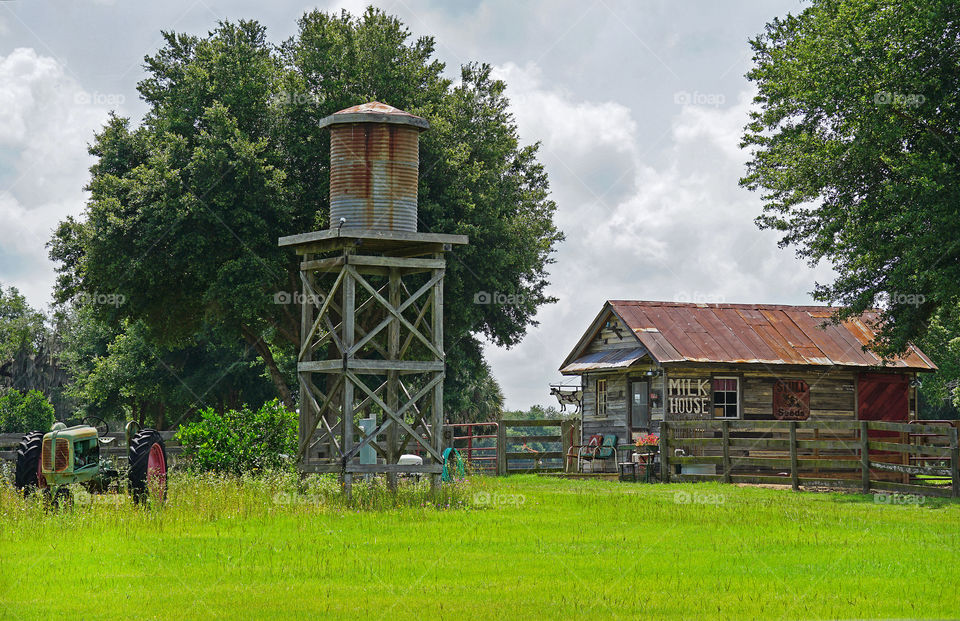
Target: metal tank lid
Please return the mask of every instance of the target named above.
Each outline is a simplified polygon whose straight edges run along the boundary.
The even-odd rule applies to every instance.
[[[361,123],[381,123],[413,126],[421,131],[429,129],[429,122],[425,119],[380,102],[374,101],[346,108],[326,117],[318,123],[321,128],[338,124]]]

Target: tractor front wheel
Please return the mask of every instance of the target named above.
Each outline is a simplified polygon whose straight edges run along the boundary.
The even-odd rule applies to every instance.
[[[131,439],[129,449],[129,488],[135,503],[143,503],[149,499],[158,502],[162,502],[166,499],[167,483],[167,462],[164,441],[157,430],[146,428],[139,432]]]
[[[33,490],[47,488],[47,482],[41,471],[42,462],[41,457],[44,432],[34,431],[26,435],[19,444],[16,452],[15,481],[16,488],[26,494]]]

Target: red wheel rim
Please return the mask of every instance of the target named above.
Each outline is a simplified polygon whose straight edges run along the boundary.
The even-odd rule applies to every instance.
[[[147,471],[147,485],[151,497],[162,499],[166,486],[166,465],[163,451],[160,445],[155,443],[151,448],[148,456]]]
[[[36,484],[38,489],[44,489],[48,487],[47,482],[43,474],[42,469],[42,455],[40,460],[38,460],[37,471],[37,477]]]

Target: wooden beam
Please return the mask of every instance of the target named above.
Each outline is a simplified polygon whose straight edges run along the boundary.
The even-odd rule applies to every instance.
[[[793,491],[799,491],[799,469],[798,458],[797,435],[797,426],[795,421],[790,421],[789,431],[791,482]]]
[[[309,438],[316,428],[318,412],[312,411],[308,399],[309,391],[304,384],[303,379],[298,372],[300,413],[298,423],[298,438],[300,447],[298,463],[303,455],[309,442]],[[312,339],[307,335],[312,329],[314,304],[308,304],[305,299],[301,304],[300,349],[298,360],[312,360],[313,348],[310,343]],[[308,278],[301,274],[305,295],[309,286]]]
[[[384,473],[407,474],[438,474],[442,472],[442,464],[436,463],[434,464],[426,463],[421,465],[377,464],[346,464],[345,471],[349,473]]]
[[[391,231],[385,231],[351,228],[341,229],[326,229],[312,232],[280,237],[277,244],[281,247],[296,247],[334,240],[347,240],[355,245],[358,241],[362,243],[373,242],[399,242],[456,245],[468,244],[468,236],[451,234]]]
[[[445,373],[443,331],[443,310],[444,306],[443,293],[443,283],[444,271],[441,264],[441,269],[436,269],[431,280],[435,282],[432,288],[432,337],[433,347],[439,359],[440,367],[434,380],[436,384],[433,389],[432,418],[432,425],[435,431],[432,440],[433,452],[440,457],[438,461],[443,462],[443,434],[439,432],[443,424],[443,382]],[[434,475],[431,480],[432,488],[436,492],[439,488],[441,482],[439,475]]]
[[[391,268],[435,269],[445,267],[446,263],[445,259],[409,258],[404,258],[389,256],[380,256],[352,255],[349,261],[350,265],[361,266],[373,266]]]
[[[863,494],[869,494],[870,490],[870,471],[869,442],[869,425],[867,421],[860,421],[860,448],[861,470],[861,490]]]
[[[951,465],[950,463],[952,482],[952,496],[955,498],[960,497],[960,442],[958,442],[958,428],[952,427],[950,434],[950,443]]]
[[[373,400],[383,411],[386,417],[392,420],[394,424],[400,425],[413,437],[438,461],[442,461],[442,456],[429,444],[425,444],[420,440],[416,431],[409,426],[403,418],[403,412],[410,407],[411,402],[407,403],[396,412],[391,412],[388,406],[365,385],[351,373],[347,372],[347,378],[354,380],[350,383],[355,383],[362,391],[367,393]],[[434,379],[423,389],[418,394],[425,393],[435,385],[436,379]],[[345,450],[347,460],[353,454],[359,451]]]
[[[396,309],[391,308],[388,301],[383,298],[360,274],[356,272],[352,266],[347,266],[346,270],[351,271],[357,282],[371,294],[386,309],[390,312],[412,333],[426,345],[437,358],[442,359],[443,355],[431,342],[410,324],[410,322]]]
[[[355,332],[354,328],[355,316],[355,273],[346,268],[343,272],[342,299],[341,305],[343,309],[342,320],[343,328],[342,339],[346,352],[344,356],[344,367],[352,361],[350,352],[354,342]],[[342,462],[346,467],[353,445],[354,377],[348,372],[344,374],[343,399],[341,414],[343,424],[342,451],[344,455]],[[348,499],[352,499],[352,474],[345,471],[343,475],[344,492]]]
[[[729,483],[731,482],[730,476],[731,474],[730,448],[729,443],[730,438],[729,433],[729,421],[723,421],[722,429],[723,447],[723,472],[724,482]]]
[[[670,440],[669,436],[670,430],[670,424],[666,419],[666,413],[664,419],[661,423],[661,434],[660,438],[661,454],[661,481],[664,483],[670,483],[670,467],[669,463],[670,459],[669,453],[670,449]]]
[[[316,320],[313,324],[304,342],[305,343],[309,342],[312,338],[323,319],[329,319],[326,314],[331,300],[343,279],[343,272],[340,272],[331,289],[327,294],[323,303],[318,312]],[[311,305],[304,300],[302,306],[306,308]],[[302,349],[298,360],[303,360],[304,352]],[[316,295],[311,288],[311,295]],[[330,334],[336,334],[332,330]]]

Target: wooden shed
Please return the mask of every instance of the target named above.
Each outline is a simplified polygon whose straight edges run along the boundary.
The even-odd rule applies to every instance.
[[[623,441],[631,441],[641,434],[658,432],[661,421],[709,419],[736,420],[857,420],[907,421],[916,418],[916,374],[937,370],[932,361],[914,346],[902,358],[885,362],[864,348],[873,338],[878,315],[875,311],[835,325],[830,321],[836,309],[820,306],[679,303],[608,300],[560,368],[562,375],[580,376],[583,393],[583,436],[614,433]]]

